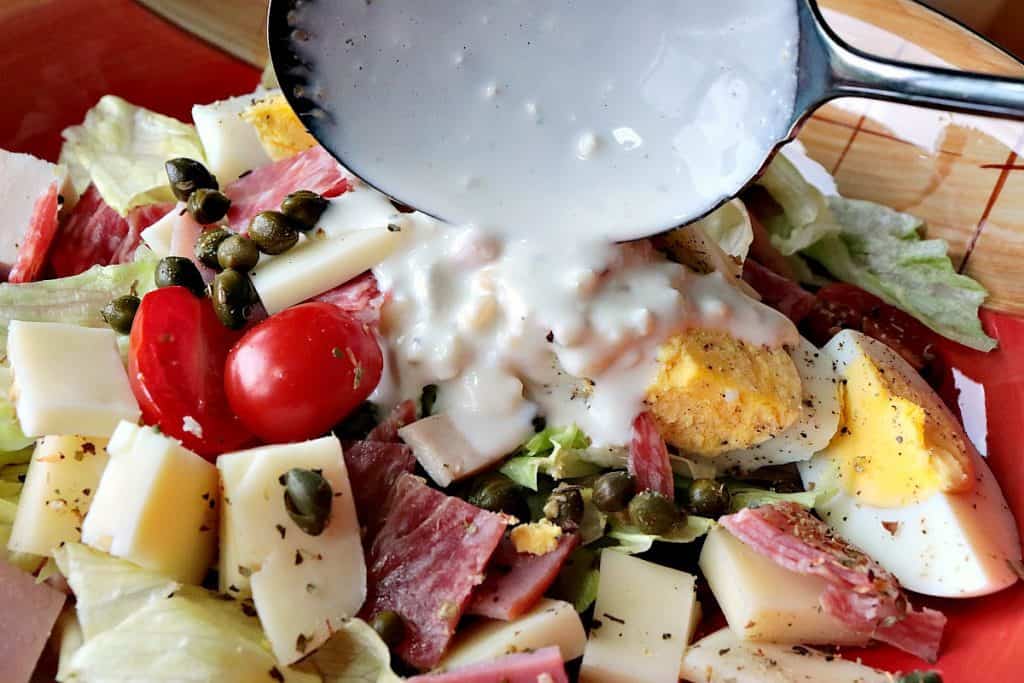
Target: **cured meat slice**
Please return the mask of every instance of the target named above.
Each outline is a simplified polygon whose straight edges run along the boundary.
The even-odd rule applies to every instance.
[[[400,442],[398,430],[416,420],[417,409],[415,401],[407,400],[397,405],[392,411],[390,415],[372,430],[368,435],[366,440],[370,441],[391,442]]]
[[[666,444],[658,430],[653,416],[646,411],[637,416],[633,424],[633,434],[629,449],[628,466],[630,472],[637,482],[638,491],[650,490],[661,494],[670,500],[674,500],[674,481]]]
[[[70,214],[58,230],[52,246],[49,258],[49,266],[53,276],[60,277],[76,275],[95,265],[110,265],[129,232],[128,221],[105,203],[95,186],[90,185],[82,195]]]
[[[3,635],[0,639],[0,679],[6,683],[28,683],[53,627],[66,599],[65,594],[45,584],[37,583],[35,577],[0,559],[0,614],[0,631]]]
[[[477,588],[467,611],[471,614],[502,620],[517,619],[532,608],[556,578],[568,556],[580,542],[577,534],[563,534],[554,550],[543,555],[517,552],[513,543],[509,538],[504,538],[491,560],[484,583]]]
[[[136,250],[141,243],[141,232],[175,208],[176,203],[158,203],[134,207],[129,210],[127,217],[128,231],[124,239],[112,258],[112,263],[124,263],[132,261]]]
[[[408,683],[569,683],[559,648],[553,646],[529,652],[513,654],[495,660],[473,664],[447,672],[422,675],[408,679]]]
[[[743,266],[743,279],[755,289],[765,304],[771,306],[796,323],[800,323],[814,308],[816,301],[815,296],[801,287],[798,283],[780,275],[752,260],[748,259]]]
[[[400,615],[405,625],[405,637],[395,650],[403,660],[420,669],[427,669],[437,664],[449,643],[474,587],[482,582],[485,568],[503,536],[507,523],[505,516],[486,511],[429,487],[421,479],[409,474],[401,474],[395,482],[387,504],[387,513],[380,530],[371,545],[367,561],[368,591],[360,616],[368,620],[381,611],[394,611]]]
[[[416,461],[409,447],[402,444],[371,441],[355,441],[344,448],[344,456],[359,521],[365,532],[365,538],[372,539],[378,530],[389,492],[396,479],[403,473],[411,473],[415,470]]]
[[[10,272],[8,280],[13,283],[22,283],[35,281],[41,274],[46,263],[46,259],[58,230],[59,192],[56,180],[41,197],[36,200],[27,230],[17,251],[17,259]]]
[[[264,210],[277,210],[286,195],[298,190],[311,190],[327,197],[339,196],[350,188],[342,168],[322,147],[317,146],[294,156],[257,169],[228,185],[224,191],[232,201],[227,217],[228,223],[241,233],[245,231],[252,217]]]
[[[945,621],[943,614],[931,610],[915,611],[910,605],[895,577],[862,552],[834,535],[831,529],[802,506],[790,501],[748,509],[720,518],[719,523],[753,550],[791,571],[823,578],[828,584],[820,599],[824,610],[850,627],[930,661],[935,661]]]
[[[378,288],[377,282],[372,272],[367,271],[361,275],[337,287],[317,296],[313,300],[332,304],[361,322],[370,325],[375,325],[379,322],[380,310],[384,300],[384,296]]]

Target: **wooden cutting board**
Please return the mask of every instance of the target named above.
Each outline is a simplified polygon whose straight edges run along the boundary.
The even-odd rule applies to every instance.
[[[268,58],[265,31],[268,0],[137,0],[142,4],[163,17],[246,62],[260,68],[264,67]]]

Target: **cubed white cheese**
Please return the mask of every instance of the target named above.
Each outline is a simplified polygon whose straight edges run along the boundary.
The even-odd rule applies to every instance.
[[[162,258],[171,255],[172,240],[178,221],[182,219],[181,213],[185,208],[185,203],[178,202],[174,208],[140,233],[140,237],[157,257]]]
[[[182,582],[198,584],[202,581],[215,555],[217,530],[216,514],[218,486],[216,467],[175,441],[152,429],[122,421],[106,447],[110,457],[82,529],[82,542]]]
[[[260,263],[251,273],[252,282],[264,306],[271,315],[342,284],[381,262],[403,242],[403,231],[379,227],[355,231],[331,238],[306,240],[285,253]]]
[[[399,429],[399,435],[409,445],[418,461],[434,482],[444,488],[454,481],[464,478],[493,465],[502,458],[484,457],[473,447],[447,414],[437,414],[419,420]]]
[[[105,448],[106,441],[75,436],[48,436],[40,439],[35,448],[18,502],[18,507],[7,548],[13,551],[45,556],[52,556],[53,550],[62,543],[80,540],[82,525],[108,460]]]
[[[678,680],[680,663],[687,646],[693,612],[696,608],[695,578],[685,572],[654,564],[623,553],[603,551],[601,556],[600,581],[594,611],[594,619],[584,653],[580,674],[581,683],[674,683]]]
[[[790,644],[818,644],[865,645],[869,636],[851,630],[833,617],[823,612],[820,606],[820,596],[826,586],[824,579],[798,574],[785,569],[754,551],[733,536],[724,527],[716,527],[709,532],[701,553],[699,565],[732,630],[742,639]]]
[[[204,105],[195,105],[192,110],[192,117],[206,156],[207,167],[218,179],[222,186],[235,180],[243,173],[270,163],[271,159],[264,149],[254,128],[241,117],[241,113],[258,98],[250,95],[231,98]]]
[[[30,437],[51,434],[74,434],[105,438],[110,436],[121,420],[136,422],[140,413],[118,351],[115,332],[107,328],[88,328],[69,324],[11,321],[8,330],[8,355],[13,373],[16,411],[24,433]]]
[[[724,628],[702,639],[687,649],[680,674],[681,679],[693,683],[893,683],[893,675],[857,663],[821,653],[806,647],[753,643],[739,639],[730,629]]]
[[[259,617],[279,663],[291,664],[321,645],[340,624],[358,611],[366,595],[366,571],[355,507],[339,441],[332,436],[306,442],[266,447],[219,456],[223,504],[221,520],[220,590],[242,598],[251,592]],[[309,536],[293,521],[286,508],[282,476],[294,468],[318,470],[330,485],[334,495],[329,521],[322,534]]]
[[[586,635],[579,615],[571,603],[542,598],[532,610],[512,621],[482,620],[470,626],[461,629],[439,665],[439,669],[454,669],[474,663],[493,660],[506,655],[557,645],[560,649],[563,660],[568,661],[581,657],[586,643]]]
[[[399,213],[386,196],[362,184],[357,180],[353,180],[354,188],[338,197],[334,198],[318,222],[317,227],[330,237],[335,237],[351,232],[371,228],[386,228],[388,224],[395,223],[397,217],[399,225],[402,221],[395,215]]]
[[[0,150],[0,235],[0,263],[15,264],[19,244],[23,241],[38,199],[46,193],[54,182],[58,183],[59,189],[65,184],[66,174],[64,168],[30,155]]]

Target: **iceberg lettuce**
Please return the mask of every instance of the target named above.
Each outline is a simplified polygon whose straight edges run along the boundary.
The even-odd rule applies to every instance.
[[[568,427],[550,427],[533,436],[520,450],[521,454],[506,461],[499,471],[522,486],[534,491],[538,491],[538,474],[543,473],[555,479],[564,479],[588,476],[600,472],[602,468],[584,459],[584,453],[590,445],[590,440],[575,424]]]

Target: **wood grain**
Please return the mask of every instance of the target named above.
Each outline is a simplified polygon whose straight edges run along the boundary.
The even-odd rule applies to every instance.
[[[266,64],[268,55],[265,34],[268,0],[136,0],[143,5],[183,28],[252,65],[261,68]]]

